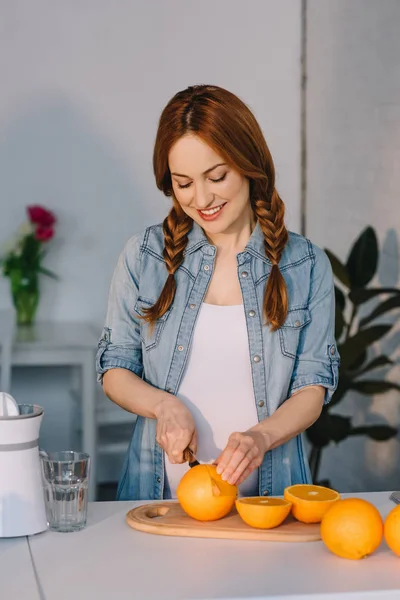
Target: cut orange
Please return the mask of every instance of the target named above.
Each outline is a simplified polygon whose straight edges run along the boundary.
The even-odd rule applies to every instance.
[[[322,518],[325,513],[340,497],[339,493],[329,488],[310,484],[299,484],[287,487],[284,491],[284,497],[287,501],[292,502],[292,511],[293,515],[296,519],[305,523],[316,523],[321,522]]]
[[[380,514],[376,507],[366,500],[355,498],[347,498],[337,502],[331,506],[324,516],[321,523],[321,537],[324,543],[331,552],[341,557],[354,560],[363,558],[374,552],[379,546],[383,537],[383,522]]]
[[[390,549],[397,555],[400,556],[400,504],[392,509],[386,518],[384,524],[384,534],[385,540]]]
[[[270,498],[262,497],[250,497],[246,498],[241,498],[236,500],[236,508],[243,521],[254,528],[268,529],[276,527],[284,521],[290,512],[292,504],[284,499],[271,497]]]
[[[206,521],[217,520],[223,517],[229,513],[233,507],[237,496],[237,487],[225,481],[217,474],[215,465],[202,464],[194,467],[187,471],[180,481],[177,490],[177,497],[183,510],[191,517],[201,521]]]

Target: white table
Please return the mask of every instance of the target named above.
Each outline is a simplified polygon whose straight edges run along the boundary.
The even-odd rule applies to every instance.
[[[400,598],[400,560],[383,543],[376,553],[362,561],[352,561],[338,558],[331,554],[321,542],[286,543],[166,537],[136,532],[125,524],[125,513],[138,503],[90,503],[87,529],[73,534],[42,533],[29,539],[35,567],[45,600],[68,600],[73,596],[88,600],[131,599],[150,600],[234,599],[249,600],[263,599],[288,600],[382,600]],[[374,503],[384,518],[395,505],[389,501],[389,492],[358,495]]]
[[[27,538],[0,539],[0,599],[5,600],[42,600],[39,592],[40,586],[36,579],[34,568],[31,558],[30,549]]]
[[[71,367],[71,390],[77,393],[82,404],[82,449],[91,456],[91,470],[92,474],[89,484],[89,499],[94,501],[96,489],[96,388],[95,357],[98,339],[94,330],[89,324],[83,323],[40,322],[30,327],[18,327],[13,345],[12,366],[66,366]]]

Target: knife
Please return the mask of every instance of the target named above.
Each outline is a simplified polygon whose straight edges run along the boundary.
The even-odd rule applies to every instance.
[[[188,462],[190,468],[191,468],[200,464],[197,460],[191,449],[188,447],[184,450],[183,454],[184,460]]]
[[[389,498],[395,503],[398,504],[400,504],[400,492],[393,492],[390,496]]]

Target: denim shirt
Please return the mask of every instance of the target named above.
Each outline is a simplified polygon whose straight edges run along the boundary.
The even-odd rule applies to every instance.
[[[337,386],[339,357],[334,337],[335,308],[332,270],[326,254],[307,239],[291,232],[279,264],[288,289],[289,309],[284,325],[273,333],[266,324],[263,314],[263,298],[271,264],[265,254],[263,234],[257,224],[244,251],[237,255],[237,272],[241,288],[247,325],[255,401],[259,421],[266,419],[294,392],[305,386],[320,385],[326,388],[325,403],[329,401]],[[129,240],[120,256],[112,279],[106,322],[98,348],[96,366],[100,382],[104,373],[111,368],[128,369],[156,388],[177,394],[184,373],[198,313],[213,274],[216,250],[208,241],[200,227],[194,223],[184,255],[184,261],[175,274],[177,289],[173,305],[152,327],[140,318],[144,308],[152,305],[158,298],[166,281],[167,273],[163,257],[164,239],[161,225],[152,226]],[[170,497],[169,487],[165,478],[164,453],[156,441],[156,420],[137,416],[118,488],[117,497],[122,500],[160,499]],[[267,452],[259,469],[259,495],[281,495],[286,486],[296,483],[309,483],[311,479],[302,437],[298,435],[279,447]]]

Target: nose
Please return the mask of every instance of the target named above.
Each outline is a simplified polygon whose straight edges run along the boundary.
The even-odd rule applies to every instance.
[[[193,200],[194,207],[198,209],[203,210],[209,207],[213,202],[214,196],[211,192],[207,191],[206,185],[196,184]]]

